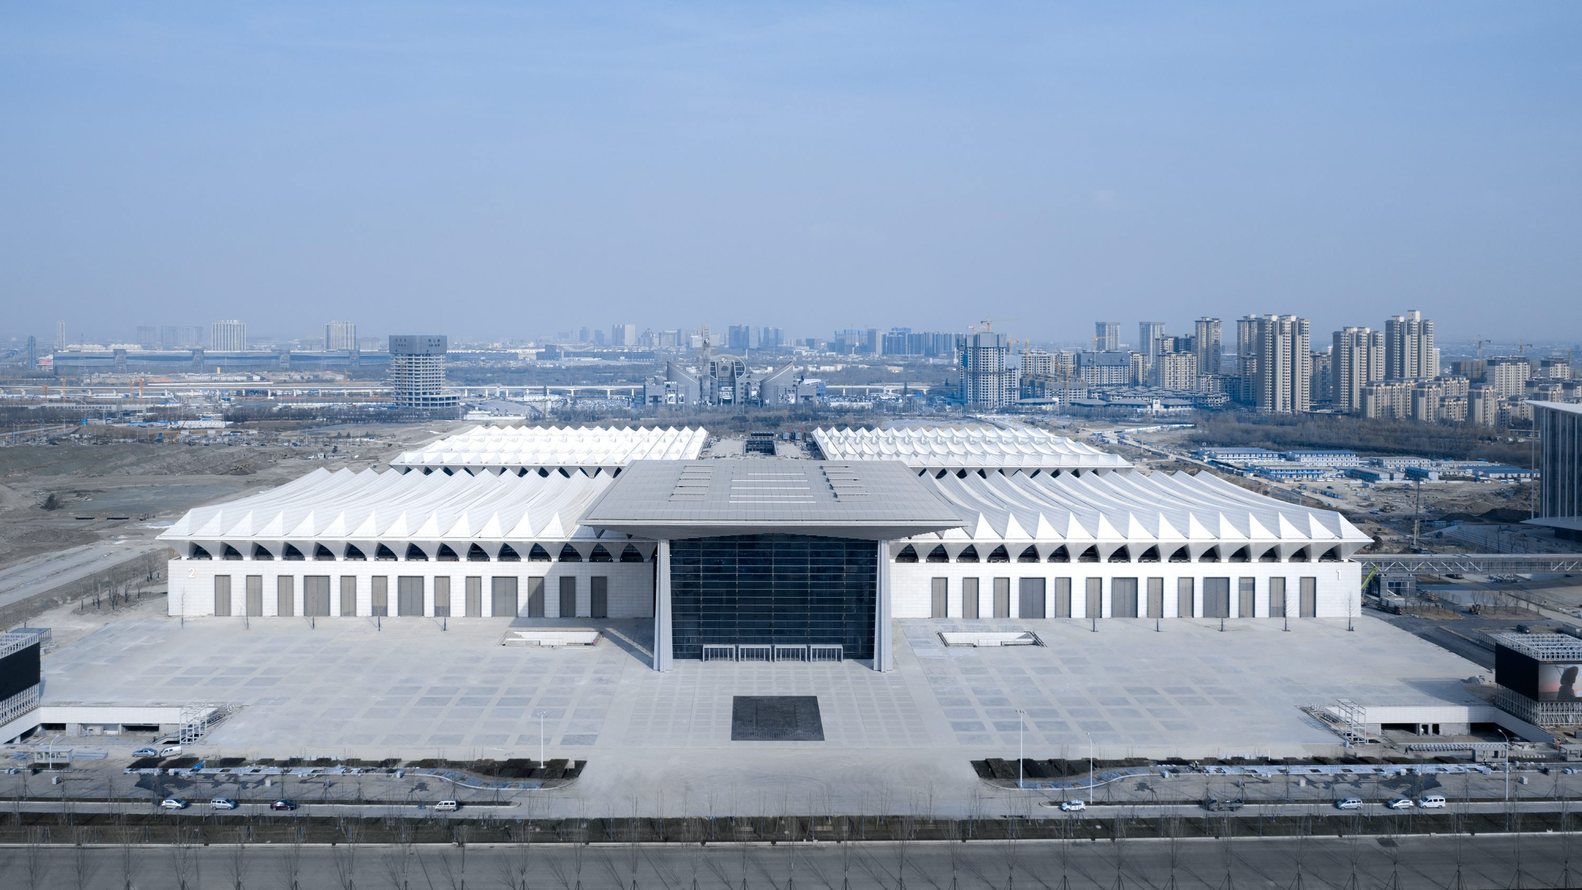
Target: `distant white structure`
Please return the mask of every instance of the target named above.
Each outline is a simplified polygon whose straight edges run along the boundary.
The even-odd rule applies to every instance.
[[[239,352],[247,350],[248,341],[246,324],[239,320],[222,320],[212,323],[210,343],[210,350],[218,352]]]
[[[443,335],[392,335],[389,339],[390,364],[388,373],[393,403],[396,407],[424,411],[454,409],[459,403],[459,396],[445,390],[446,374],[445,367],[448,339]]]
[[[355,322],[345,321],[331,321],[326,324],[325,331],[325,351],[358,351],[357,329]]]

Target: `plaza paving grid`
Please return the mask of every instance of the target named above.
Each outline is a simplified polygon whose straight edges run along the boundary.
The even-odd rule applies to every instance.
[[[731,741],[797,741],[822,742],[824,738],[817,696],[733,696]]]
[[[1346,697],[1367,705],[1470,701],[1460,682],[1480,667],[1366,616],[1348,633],[1344,621],[1300,620],[1284,633],[1278,621],[1217,622],[1116,620],[1090,624],[1071,620],[897,621],[895,671],[878,674],[863,663],[745,663],[680,661],[664,675],[649,670],[645,648],[651,629],[642,622],[612,622],[599,646],[550,649],[500,646],[508,624],[486,619],[450,619],[447,629],[430,619],[338,620],[255,619],[249,629],[236,619],[137,619],[113,623],[44,657],[44,704],[232,704],[239,708],[200,745],[210,752],[254,756],[506,758],[537,755],[541,734],[553,757],[643,759],[663,748],[672,763],[694,748],[710,767],[749,766],[762,751],[808,748],[808,742],[732,742],[732,703],[735,696],[811,696],[817,703],[822,725],[821,756],[896,757],[909,750],[932,762],[961,764],[979,756],[1014,756],[1019,740],[1029,757],[1086,757],[1090,738],[1102,756],[1288,755],[1332,750],[1338,739],[1298,709]],[[1043,647],[945,648],[940,630],[1035,630]]]

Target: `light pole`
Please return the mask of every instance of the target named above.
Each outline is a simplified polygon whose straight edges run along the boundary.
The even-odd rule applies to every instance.
[[[544,769],[548,766],[545,757],[545,712],[541,709],[538,715],[540,723],[540,769]]]
[[[1093,802],[1095,774],[1094,744],[1091,732],[1086,732],[1089,744],[1089,755],[1090,764],[1088,800]]]
[[[1019,721],[1018,734],[1018,790],[1025,790],[1024,779],[1024,761],[1023,732],[1025,725],[1025,709],[1017,709]]]
[[[1512,742],[1511,734],[1501,727],[1496,727],[1506,742],[1505,757],[1504,807],[1507,824],[1510,820],[1510,774]]]

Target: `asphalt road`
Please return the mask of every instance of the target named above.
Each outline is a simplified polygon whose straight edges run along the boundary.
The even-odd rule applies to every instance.
[[[292,887],[307,890],[343,890],[354,887],[437,888],[703,888],[707,890],[852,888],[1167,887],[1542,887],[1575,886],[1582,877],[1581,845],[1574,834],[1525,836],[1235,839],[1176,841],[781,844],[777,846],[725,844],[692,845],[353,845],[73,846],[23,845],[0,847],[0,871],[8,888],[239,888]]]
[[[161,547],[148,540],[128,539],[81,546],[29,558],[7,567],[0,574],[0,607],[7,606],[108,569]]]

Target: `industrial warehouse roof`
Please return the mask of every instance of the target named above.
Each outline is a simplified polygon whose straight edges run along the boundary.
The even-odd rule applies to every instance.
[[[900,461],[915,469],[1032,469],[1057,470],[1119,469],[1132,466],[1124,458],[1034,427],[1001,428],[983,425],[961,426],[926,426],[875,429],[829,428],[817,430],[812,434],[824,457],[831,460],[860,461]]]
[[[464,542],[478,540],[557,540],[597,536],[592,529],[575,534],[579,516],[611,483],[614,477],[553,474],[547,477],[506,474],[455,475],[318,469],[297,480],[267,492],[231,502],[191,510],[159,537],[164,540],[211,542],[235,540],[270,541],[403,541]]]
[[[585,524],[653,537],[680,538],[730,534],[784,532],[875,539],[888,539],[960,526],[964,517],[934,494],[933,489],[900,462],[833,462],[792,459],[744,459],[699,461],[642,461],[629,466],[582,519]]]
[[[1582,414],[1582,403],[1557,402],[1547,401],[1539,401],[1535,400],[1529,402],[1532,406],[1566,413],[1577,414]]]
[[[631,428],[575,427],[521,427],[479,426],[399,455],[390,465],[410,469],[453,469],[600,468],[615,469],[637,460],[681,460],[698,458],[708,432],[700,428],[643,427]]]
[[[923,479],[969,518],[962,529],[922,536],[927,540],[1046,542],[1084,547],[1092,545],[1192,545],[1193,558],[1213,546],[1267,550],[1277,545],[1290,553],[1306,545],[1323,550],[1340,544],[1344,556],[1372,540],[1337,512],[1307,508],[1259,495],[1212,475],[1183,473],[1055,475],[1015,473]]]

